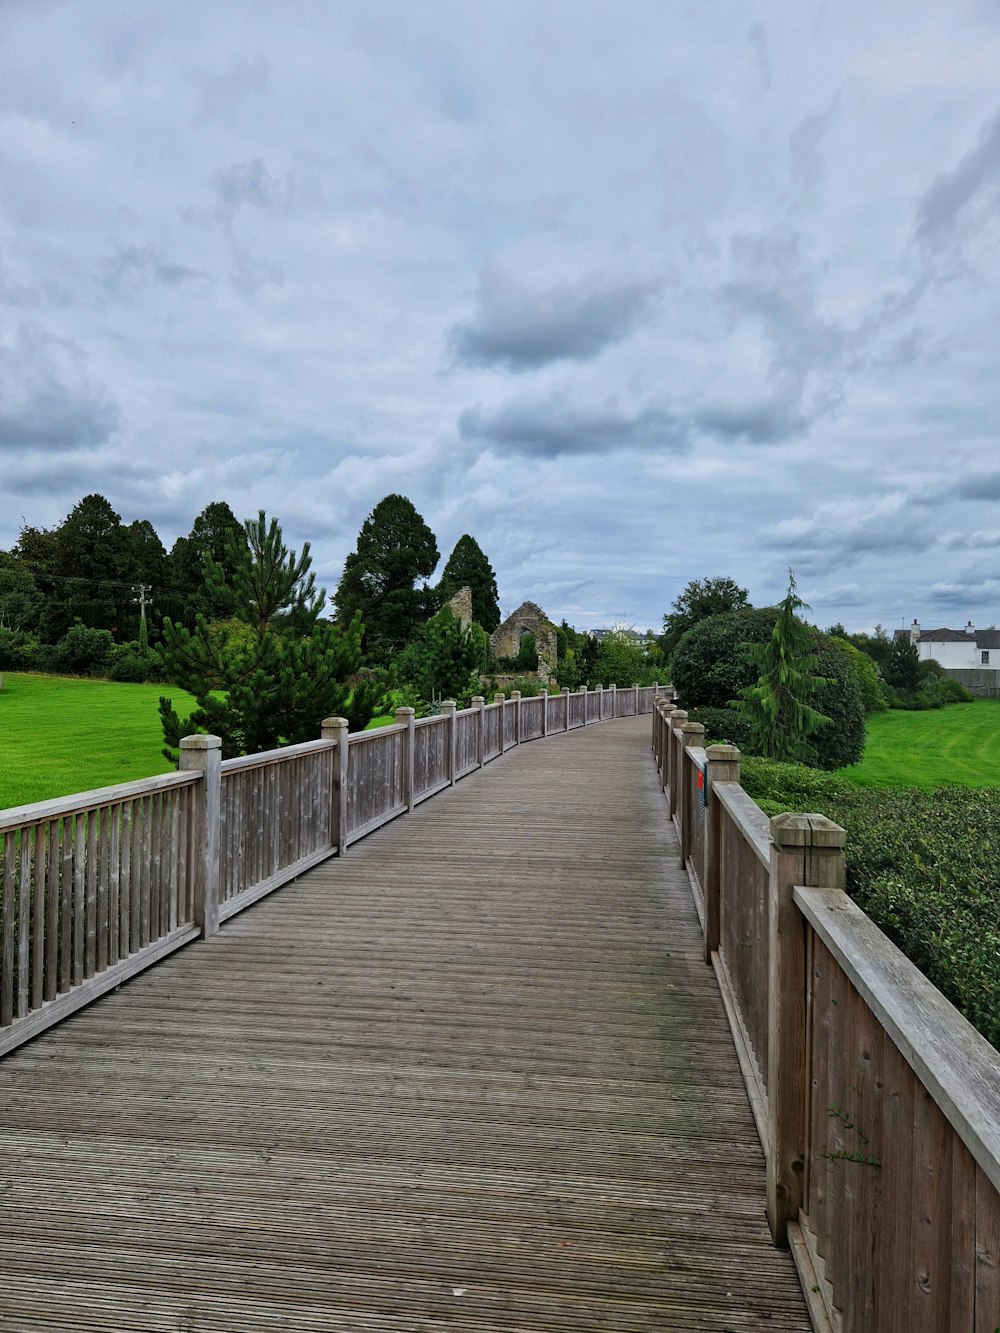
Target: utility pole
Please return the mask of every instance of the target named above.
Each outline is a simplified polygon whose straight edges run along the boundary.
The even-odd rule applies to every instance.
[[[144,648],[147,644],[148,640],[148,634],[146,622],[146,606],[152,599],[146,595],[151,593],[152,585],[139,584],[132,587],[133,596],[132,600],[140,606],[140,618],[139,641]]]

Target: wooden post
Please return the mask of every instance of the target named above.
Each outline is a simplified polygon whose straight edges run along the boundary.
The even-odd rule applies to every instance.
[[[456,700],[449,699],[441,701],[439,706],[441,714],[449,719],[447,744],[449,757],[448,762],[448,770],[450,785],[454,786],[456,782],[456,749],[457,743],[456,708]]]
[[[505,697],[502,691],[494,693],[494,703],[500,705],[498,712],[499,746],[499,753],[502,757],[505,751]]]
[[[476,724],[477,730],[476,734],[477,756],[477,761],[479,768],[483,768],[485,764],[485,698],[481,696],[473,696],[470,705],[477,709]]]
[[[522,727],[521,720],[521,692],[518,690],[511,690],[511,697],[515,702],[515,745],[521,744]]]
[[[585,728],[589,723],[588,712],[588,686],[582,686],[580,691],[583,703],[583,716],[584,720],[583,724]]]
[[[402,706],[395,710],[396,724],[406,725],[407,730],[404,736],[403,777],[404,783],[404,795],[407,802],[408,811],[412,812],[414,808],[414,758],[415,710],[411,707]]]
[[[714,791],[715,785],[722,782],[740,783],[739,749],[733,745],[716,744],[706,748],[707,763],[706,768],[707,798],[705,838],[706,858],[705,872],[702,884],[705,909],[705,962],[711,964],[711,954],[719,951],[721,914],[721,827],[722,813]]]
[[[341,717],[328,717],[321,723],[321,738],[336,740],[336,748],[334,752],[331,831],[331,840],[339,857],[345,855],[348,817],[347,807],[348,789],[348,739],[349,721]]]
[[[668,763],[670,797],[669,810],[671,815],[675,814],[679,807],[679,790],[682,773],[682,754],[679,731],[687,721],[688,713],[684,710],[675,710],[672,715],[668,747],[669,758]]]
[[[543,686],[541,690],[542,706],[542,717],[543,725],[542,738],[548,737],[548,688]]]
[[[184,771],[200,771],[203,778],[195,789],[196,812],[193,833],[195,839],[193,901],[193,922],[200,927],[202,936],[207,938],[219,930],[221,787],[221,740],[218,736],[198,734],[182,738],[179,747],[179,770]]]
[[[692,840],[692,821],[696,816],[690,795],[691,785],[689,781],[688,765],[694,763],[686,756],[686,749],[690,746],[700,747],[704,740],[705,729],[702,724],[685,721],[681,729],[681,770],[679,782],[680,798],[682,802],[681,829],[681,865],[685,867],[690,856]],[[703,865],[695,868],[700,882],[704,869]]]
[[[768,1119],[769,1149],[767,1156],[767,1216],[774,1244],[787,1247],[787,1223],[795,1220],[801,1207],[805,1152],[807,1079],[806,978],[805,925],[792,897],[794,885],[843,890],[846,880],[844,853],[846,831],[822,815],[783,813],[770,819],[771,847],[769,887]]]
[[[604,696],[603,684],[599,684],[596,688],[598,699],[598,708],[597,706],[598,717],[597,722],[603,722]]]
[[[564,697],[564,713],[565,723],[564,730],[568,733],[570,726],[570,691],[569,687],[562,687],[562,693]]]
[[[640,687],[636,681],[632,686],[633,692],[634,705],[633,710],[633,715],[638,716],[639,714],[639,701],[638,696]]]
[[[618,715],[617,710],[617,685],[614,681],[610,687],[612,701],[611,710],[611,718],[616,719]]]

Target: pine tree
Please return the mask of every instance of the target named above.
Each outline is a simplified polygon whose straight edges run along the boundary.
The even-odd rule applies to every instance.
[[[439,585],[439,593],[445,602],[463,587],[468,586],[471,590],[473,619],[489,633],[498,627],[501,619],[495,573],[488,559],[476,541],[467,533],[459,538],[445,565]]]
[[[434,598],[428,587],[415,588],[416,580],[429,578],[438,563],[439,553],[434,535],[408,498],[392,493],[377,504],[361,528],[355,550],[347,558],[335,598],[338,623],[344,628],[358,615],[364,623],[364,646],[366,654],[377,662],[385,662],[405,646],[432,610]]]
[[[818,662],[809,628],[795,613],[809,606],[797,595],[794,574],[789,569],[789,583],[785,598],[779,605],[777,618],[770,638],[762,644],[746,644],[746,650],[760,673],[756,684],[741,690],[741,709],[750,722],[753,745],[756,752],[777,760],[788,761],[802,760],[809,737],[830,722],[829,718],[811,706],[808,701],[816,691],[829,683],[827,679],[813,674]]]
[[[356,617],[343,629],[318,620],[327,598],[324,590],[316,588],[307,543],[299,557],[285,546],[279,524],[261,511],[256,520],[246,520],[241,539],[232,534],[225,568],[209,554],[205,555],[206,580],[211,598],[231,598],[235,618],[247,628],[241,633],[222,633],[202,615],[197,616],[194,631],[165,617],[160,655],[168,680],[194,695],[198,706],[187,719],[179,718],[169,698],[160,698],[160,711],[168,757],[172,757],[181,736],[200,729],[222,736],[224,758],[317,737],[324,715],[346,715],[357,729],[370,718],[382,681],[351,682],[361,666],[361,620]]]

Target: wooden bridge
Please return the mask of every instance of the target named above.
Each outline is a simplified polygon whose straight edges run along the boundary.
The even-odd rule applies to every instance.
[[[243,1333],[266,1329],[492,1333],[801,1330],[993,1333],[1000,1323],[1000,1059],[842,893],[844,832],[815,814],[767,819],[741,788],[734,747],[703,747],[703,730],[663,695],[637,688],[487,703],[421,720],[402,709],[393,728],[350,736],[339,718],[307,745],[221,763],[215,738],[189,738],[178,774],[0,814],[0,1333],[71,1329]]]

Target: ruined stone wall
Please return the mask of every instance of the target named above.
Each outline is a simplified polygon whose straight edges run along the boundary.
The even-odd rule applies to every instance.
[[[533,635],[539,660],[538,674],[540,678],[546,678],[554,673],[557,660],[557,647],[555,631],[540,607],[530,601],[522,604],[490,635],[490,645],[494,658],[516,658],[520,650],[522,636],[526,633]]]

